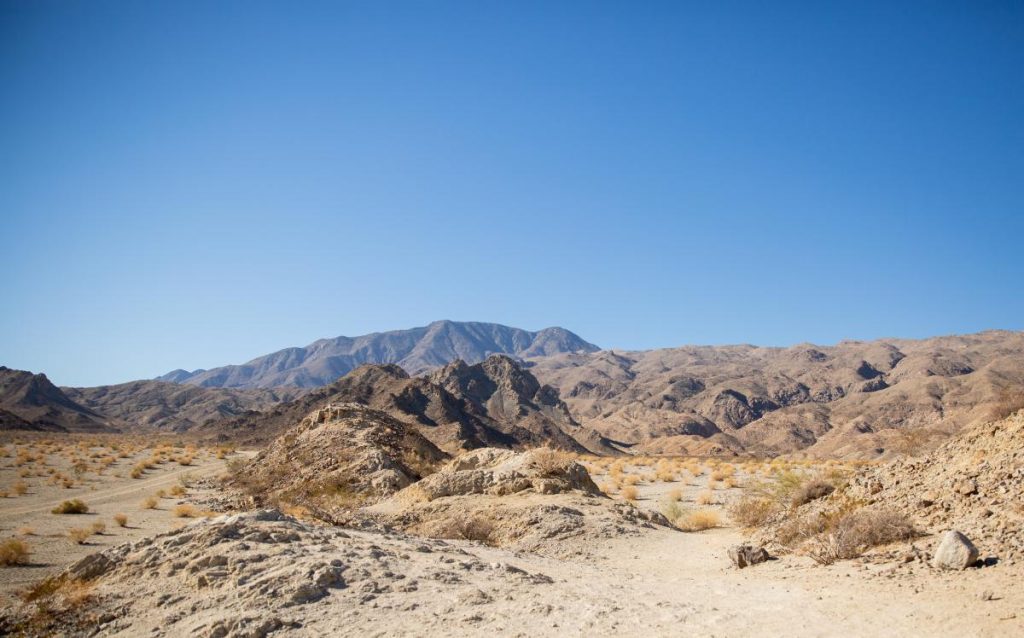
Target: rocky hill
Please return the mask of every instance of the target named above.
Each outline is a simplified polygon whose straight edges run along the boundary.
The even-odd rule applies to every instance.
[[[879,457],[919,451],[967,425],[986,420],[1005,394],[1024,387],[1024,332],[990,331],[984,333],[917,340],[844,341],[834,346],[799,345],[787,348],[740,346],[697,346],[639,352],[607,351],[558,355],[531,360],[531,372],[541,381],[557,388],[576,420],[605,436],[632,444],[647,452],[780,454],[797,452],[824,457]]]
[[[576,423],[553,389],[542,385],[530,373],[509,357],[495,355],[476,365],[456,362],[426,377],[412,377],[397,365],[365,365],[328,386],[314,390],[293,401],[280,404],[264,412],[252,412],[238,417],[204,425],[196,430],[202,435],[251,443],[266,442],[297,423],[308,413],[330,403],[342,402],[366,405],[414,426],[438,447],[449,452],[484,447],[518,448],[548,445],[573,451],[616,452],[611,443]]]
[[[0,429],[18,429],[47,431],[90,432],[117,431],[116,424],[110,419],[72,400],[60,389],[51,383],[45,375],[0,366]]]
[[[238,390],[218,388],[209,388],[156,381],[137,381],[117,385],[81,388],[61,388],[69,398],[95,412],[130,426],[152,427],[166,431],[183,432],[201,424],[235,416],[254,410],[264,410],[280,402],[292,399],[303,393],[297,389],[268,389]]]
[[[458,360],[474,363],[482,361],[492,354],[503,354],[525,358],[565,353],[598,351],[597,347],[565,329],[554,327],[534,332],[490,323],[439,321],[424,327],[371,334],[358,337],[340,337],[315,341],[307,346],[289,348],[254,359],[246,363],[190,372],[176,369],[157,380],[209,387],[244,388],[270,388],[291,386],[303,388],[313,388],[329,384],[361,365],[369,363],[396,363],[413,375]]]

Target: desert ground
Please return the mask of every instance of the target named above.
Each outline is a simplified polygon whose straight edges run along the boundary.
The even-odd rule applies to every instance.
[[[852,464],[684,458],[580,458],[598,486],[615,501],[670,517],[675,526],[653,525],[593,537],[567,535],[534,551],[455,538],[427,539],[388,527],[340,528],[306,516],[300,509],[237,513],[238,502],[220,482],[229,464],[252,463],[249,453],[131,440],[37,441],[7,443],[0,464],[2,538],[23,540],[31,551],[25,564],[0,568],[4,609],[32,608],[27,593],[87,556],[105,549],[129,558],[98,587],[86,587],[33,613],[73,612],[88,618],[85,625],[67,624],[62,630],[73,635],[318,635],[511,635],[906,636],[1015,636],[1024,631],[1024,594],[1019,587],[1024,571],[1019,561],[963,571],[938,571],[882,552],[823,566],[808,556],[773,551],[773,560],[741,570],[730,563],[728,548],[747,542],[751,534],[730,518],[731,505],[749,493],[762,491],[785,476],[816,474],[842,477],[860,469]],[[303,570],[313,573],[329,564],[344,570],[344,584],[315,595],[282,595]],[[248,604],[244,588],[213,589],[212,581],[229,578],[266,580]],[[86,514],[53,514],[52,509],[77,498],[90,508]],[[50,617],[45,632],[24,624],[15,630],[43,636],[62,624]],[[916,546],[932,547],[938,539],[927,535],[914,540]],[[88,530],[81,544],[69,538],[70,529]],[[113,517],[120,512],[128,517],[122,528]],[[209,601],[194,597],[210,586]],[[179,572],[191,574],[186,581],[169,578]],[[107,612],[94,617],[87,612],[94,606]],[[98,522],[106,526],[101,533],[89,533]]]

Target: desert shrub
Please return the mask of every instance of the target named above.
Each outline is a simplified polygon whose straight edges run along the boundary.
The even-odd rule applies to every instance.
[[[28,563],[28,558],[31,552],[28,544],[20,539],[11,538],[0,543],[0,566],[6,566],[23,565]]]
[[[85,528],[70,528],[67,533],[72,542],[80,545],[85,543],[88,538],[92,535],[92,530]]]
[[[52,514],[84,514],[88,512],[89,508],[84,502],[79,499],[73,499],[71,500],[66,500],[52,510]]]
[[[563,475],[569,467],[574,461],[572,456],[567,452],[550,448],[539,448],[532,451],[532,465],[537,469],[541,476],[550,477]]]
[[[673,522],[678,519],[682,518],[688,511],[676,501],[669,501],[661,504],[661,512],[668,520]]]
[[[637,475],[633,474],[624,477],[622,482],[626,485],[631,486],[638,484],[642,479]]]
[[[95,521],[91,526],[91,530],[93,534],[98,535],[102,535],[106,530],[106,526],[105,522],[101,521]]]
[[[676,489],[670,490],[667,494],[667,498],[672,501],[681,501],[683,494],[681,489],[677,488]]]
[[[19,496],[24,495],[28,489],[28,485],[23,481],[18,481],[11,487],[14,493]]]
[[[728,511],[731,518],[744,527],[758,527],[764,524],[775,514],[781,510],[773,500],[764,497],[753,495],[747,495],[735,501],[729,506]]]
[[[475,541],[494,546],[498,545],[496,535],[496,528],[493,522],[489,519],[479,516],[473,516],[468,519],[459,522],[456,526],[458,537],[467,540]]]
[[[113,516],[113,519],[119,527],[127,527],[128,519],[127,515],[123,513],[118,513]]]
[[[700,505],[707,505],[714,504],[715,500],[714,494],[710,491],[705,490],[698,495],[696,501]]]
[[[636,500],[638,497],[638,491],[636,487],[632,485],[627,485],[621,488],[620,494],[623,498],[630,501]]]
[[[616,488],[616,484],[609,481],[601,484],[599,488],[604,494],[609,495],[615,492]]]
[[[791,502],[794,507],[803,505],[817,499],[825,497],[835,491],[835,486],[825,480],[817,479],[813,479],[802,484],[795,489],[791,498]]]
[[[195,507],[190,504],[178,504],[173,511],[174,516],[184,518],[192,518],[197,515],[197,511]]]
[[[188,466],[192,465],[194,460],[192,456],[180,456],[177,461],[179,465],[184,466]]]
[[[180,485],[174,485],[170,490],[170,495],[174,497],[179,497],[184,496],[187,492],[184,486]]]
[[[150,496],[145,499],[141,504],[142,509],[156,509],[158,503],[158,499],[154,496]]]
[[[687,514],[674,521],[675,525],[681,530],[689,532],[694,532],[719,527],[720,525],[720,517],[718,513],[712,510],[697,510]]]
[[[913,538],[919,534],[912,524],[904,515],[886,510],[865,510],[861,509],[850,513],[837,520],[832,528],[812,539],[804,551],[820,564],[830,564],[836,561],[855,558],[871,547]]]

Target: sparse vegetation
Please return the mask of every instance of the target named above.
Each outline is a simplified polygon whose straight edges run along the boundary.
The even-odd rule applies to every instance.
[[[150,496],[143,501],[141,505],[142,509],[156,509],[159,501],[155,496]]]
[[[715,510],[698,510],[689,513],[679,518],[674,521],[675,525],[680,529],[687,532],[694,532],[719,527],[720,525],[720,515]]]
[[[730,517],[739,524],[745,527],[760,527],[769,521],[773,515],[781,510],[777,503],[765,497],[754,495],[746,495],[732,503],[728,510]]]
[[[620,491],[621,496],[625,499],[629,501],[635,501],[638,497],[638,491],[636,487],[632,485],[625,485]]]
[[[28,559],[31,552],[29,545],[21,539],[11,538],[0,542],[0,566],[8,566],[23,565],[28,563]]]
[[[118,513],[113,516],[113,519],[118,526],[124,528],[122,527],[127,527],[128,522],[128,518],[126,514],[122,513]]]
[[[92,534],[92,530],[85,528],[70,528],[67,533],[68,537],[76,544],[83,545]]]
[[[89,508],[84,502],[79,499],[73,499],[71,500],[66,500],[52,510],[52,514],[84,514],[88,512]]]
[[[184,518],[192,518],[198,515],[196,508],[190,504],[180,504],[174,507],[173,513],[175,517]]]

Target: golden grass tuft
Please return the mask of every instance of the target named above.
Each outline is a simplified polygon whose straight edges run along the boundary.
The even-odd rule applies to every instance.
[[[710,505],[715,503],[715,495],[710,491],[706,490],[698,494],[696,501],[699,505]]]
[[[76,544],[81,545],[85,543],[88,538],[92,535],[92,531],[87,528],[70,528],[67,532],[69,539]]]
[[[13,538],[0,542],[0,566],[8,566],[23,565],[28,563],[28,558],[31,553],[30,546],[22,540]]]
[[[623,498],[629,501],[635,501],[638,497],[638,491],[636,487],[632,485],[627,485],[621,488],[620,494]]]
[[[73,499],[71,500],[66,500],[50,511],[54,514],[84,514],[88,512],[89,508],[84,502],[79,499]]]
[[[720,516],[717,511],[709,510],[697,510],[684,515],[674,522],[677,527],[682,530],[688,532],[694,532],[720,527]]]
[[[106,523],[102,521],[95,521],[91,526],[91,530],[93,534],[98,535],[102,535],[106,530]]]
[[[113,516],[113,519],[118,526],[123,528],[127,526],[128,522],[128,518],[126,514],[122,513],[118,513]]]
[[[159,501],[155,496],[148,497],[142,502],[141,507],[143,509],[156,509]]]
[[[180,504],[174,507],[173,513],[175,517],[184,518],[195,518],[198,514],[196,508],[190,504]]]

